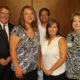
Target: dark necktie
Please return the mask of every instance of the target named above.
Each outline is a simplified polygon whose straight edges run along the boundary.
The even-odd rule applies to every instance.
[[[3,25],[3,31],[6,38],[8,41],[8,36],[6,30],[5,29],[5,25]]]

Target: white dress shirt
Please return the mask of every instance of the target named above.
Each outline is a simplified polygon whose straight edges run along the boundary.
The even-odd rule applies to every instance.
[[[44,39],[45,39],[46,35],[46,28],[45,28],[40,24],[39,23],[38,27],[40,35],[40,42],[41,44]]]
[[[8,23],[5,24],[5,28],[8,38],[9,41],[9,32]],[[2,28],[3,30],[3,26],[4,24],[0,22]]]

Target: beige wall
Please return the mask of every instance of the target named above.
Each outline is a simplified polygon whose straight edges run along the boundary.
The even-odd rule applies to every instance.
[[[31,0],[1,0],[1,6],[4,6],[5,5],[9,7],[11,12],[10,13],[10,21],[11,23],[16,25],[18,23],[18,19],[20,14],[21,8],[26,5],[31,5]]]
[[[62,35],[65,36],[72,30],[72,28],[70,24],[70,21],[72,13],[76,11],[80,11],[80,6],[79,8],[80,4],[80,0],[0,0],[0,6],[5,5],[7,5],[11,10],[10,22],[14,24],[17,24],[18,22],[18,20],[21,8],[25,5],[32,5],[35,10],[38,16],[38,14],[39,10],[44,7],[48,8],[50,10],[51,14],[50,18],[56,19],[60,24],[61,27],[60,28]]]
[[[38,10],[44,7],[48,7],[46,8],[50,9],[51,14],[50,18],[56,19],[60,24],[60,29],[63,36],[66,36],[72,29],[70,25],[70,20],[71,16],[74,11],[73,10],[73,0],[43,0],[45,1],[39,0],[34,0],[33,5],[33,6],[37,13],[40,11]]]

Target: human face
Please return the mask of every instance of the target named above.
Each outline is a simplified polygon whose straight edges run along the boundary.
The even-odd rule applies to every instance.
[[[52,36],[56,36],[57,35],[58,27],[57,29],[57,25],[58,24],[54,23],[51,25],[52,26],[48,28],[49,35]]]
[[[80,33],[80,16],[74,16],[72,26],[75,32],[79,31]]]
[[[1,23],[6,24],[8,22],[9,18],[9,10],[8,10],[4,8],[3,8],[1,9],[0,10],[0,22],[3,22]]]
[[[32,23],[34,19],[34,15],[32,11],[33,10],[31,10],[27,8],[25,9],[24,10],[24,19],[25,23],[31,24]]]
[[[41,23],[47,23],[49,19],[48,12],[44,10],[41,12],[40,19]]]

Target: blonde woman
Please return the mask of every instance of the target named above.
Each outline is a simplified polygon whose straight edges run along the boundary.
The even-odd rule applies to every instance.
[[[37,29],[37,20],[35,12],[33,8],[29,6],[24,6],[21,11],[20,17],[19,20],[19,25],[12,30],[10,38],[10,50],[12,61],[13,78],[13,80],[37,80],[37,69],[38,65],[37,67],[38,60],[38,56],[39,40],[39,33]]]

